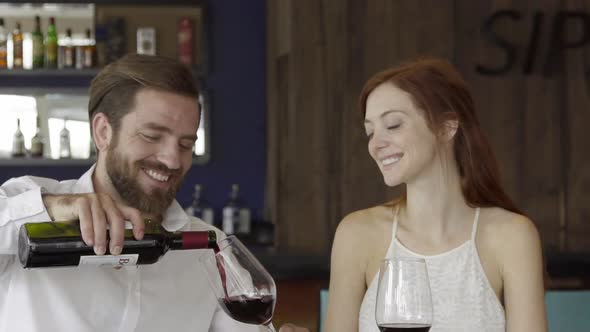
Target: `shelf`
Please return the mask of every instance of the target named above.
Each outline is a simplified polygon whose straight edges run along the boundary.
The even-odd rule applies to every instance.
[[[61,159],[39,158],[23,157],[25,158],[16,158],[0,157],[0,167],[3,166],[89,166],[96,162],[96,158],[84,159]],[[210,157],[209,155],[202,155],[193,157],[193,165],[201,165],[205,164],[209,161]]]
[[[164,2],[160,0],[96,0],[92,1],[84,0],[60,0],[59,3],[68,4],[91,3],[99,5],[143,5],[166,6],[203,6],[206,0],[171,0]],[[8,1],[0,0],[0,3],[20,3],[43,4],[48,1],[42,0],[14,0]]]
[[[48,77],[52,78],[57,77],[94,77],[98,73],[100,69],[29,69],[31,70],[23,69],[4,69],[0,71],[0,77],[15,77],[13,78],[22,77]]]
[[[12,70],[9,69],[5,70],[0,70],[0,89],[7,90],[22,91],[23,89],[34,90],[80,89],[87,89],[92,79],[99,71],[99,69],[56,69]]]
[[[90,166],[97,160],[93,158],[87,159],[64,159],[34,158],[30,158],[26,157],[24,158],[0,158],[0,166]]]
[[[87,91],[93,78],[99,73],[101,69],[97,68],[95,69],[33,69],[29,70],[23,69],[4,69],[0,70],[0,92],[6,93],[9,92],[17,92],[30,91],[34,92],[53,91],[57,91],[78,90]],[[202,74],[202,68],[195,67],[192,71],[198,81]]]

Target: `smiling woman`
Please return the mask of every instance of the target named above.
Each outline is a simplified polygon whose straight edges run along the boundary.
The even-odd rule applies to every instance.
[[[431,332],[470,331],[546,331],[543,295],[543,278],[540,240],[534,224],[522,214],[502,188],[495,158],[476,116],[474,102],[467,85],[453,65],[442,59],[422,58],[377,73],[365,84],[360,97],[360,107],[368,140],[368,150],[380,171],[387,187],[403,186],[405,193],[387,203],[351,213],[339,224],[333,244],[326,332],[378,332],[375,314],[388,308],[378,307],[377,294],[378,285],[385,276],[379,269],[383,258],[403,258],[424,259],[434,312]],[[386,313],[397,318],[389,322],[400,326],[423,321],[408,321],[409,317],[394,315],[404,304],[397,306]]]

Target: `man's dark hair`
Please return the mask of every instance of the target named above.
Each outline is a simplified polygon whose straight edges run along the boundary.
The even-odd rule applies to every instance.
[[[175,60],[158,56],[129,54],[106,66],[92,81],[89,93],[89,121],[92,122],[94,115],[101,112],[107,115],[109,123],[116,134],[120,126],[121,119],[131,110],[134,105],[136,93],[143,88],[152,89],[179,94],[197,99],[199,94],[197,84],[189,68]]]

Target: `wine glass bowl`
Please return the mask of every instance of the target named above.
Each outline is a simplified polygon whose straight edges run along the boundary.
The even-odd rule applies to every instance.
[[[383,260],[380,270],[375,312],[376,322],[381,332],[400,332],[404,331],[427,332],[431,329],[433,317],[433,311],[430,287],[425,260],[418,258],[393,258]]]
[[[248,324],[263,325],[274,332],[271,322],[274,311],[276,299],[276,286],[272,277],[248,249],[233,235],[219,241],[218,248],[213,256],[204,254],[201,259],[205,267],[207,276],[213,291],[222,309],[235,320]]]

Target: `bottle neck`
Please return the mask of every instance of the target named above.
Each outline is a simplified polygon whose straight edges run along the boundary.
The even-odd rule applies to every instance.
[[[168,238],[169,244],[169,248],[173,250],[206,249],[211,248],[215,248],[217,244],[217,237],[215,231],[188,231],[186,232],[180,232],[174,233]]]
[[[200,192],[195,192],[193,195],[193,201],[197,201],[196,202],[200,201],[201,197],[201,196]]]

